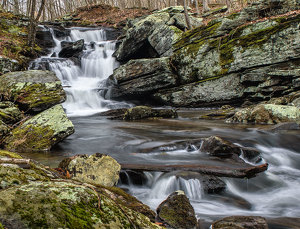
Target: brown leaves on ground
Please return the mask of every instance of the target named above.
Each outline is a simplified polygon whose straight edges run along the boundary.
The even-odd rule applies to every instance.
[[[108,5],[94,5],[94,6],[78,8],[76,12],[71,16],[73,16],[80,19],[82,21],[86,21],[90,22],[99,26],[112,27],[121,27],[125,26],[127,17],[128,18],[134,18],[139,17],[144,15],[148,15],[152,12],[149,10],[144,8],[140,9],[136,8],[125,9],[121,9],[117,7],[113,7]]]

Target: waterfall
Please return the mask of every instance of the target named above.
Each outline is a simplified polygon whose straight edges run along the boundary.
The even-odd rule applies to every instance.
[[[118,63],[112,55],[115,51],[116,45],[116,41],[109,41],[106,39],[107,31],[99,28],[94,29],[90,28],[82,28],[78,27],[70,28],[70,35],[62,38],[57,38],[52,28],[48,28],[44,26],[41,29],[46,30],[48,29],[51,33],[55,44],[55,47],[50,50],[50,54],[42,57],[34,61],[31,65],[30,69],[47,69],[56,73],[57,76],[61,81],[67,95],[67,100],[63,105],[68,116],[85,116],[94,114],[111,109],[130,106],[126,103],[112,101],[104,99],[101,95],[101,91],[107,89],[105,82],[108,77],[112,74],[114,69],[120,65]],[[57,58],[58,54],[62,49],[61,41],[75,42],[84,38],[84,50],[77,62],[67,58]]]

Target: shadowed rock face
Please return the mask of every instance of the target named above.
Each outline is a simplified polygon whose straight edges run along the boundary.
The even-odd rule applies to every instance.
[[[157,209],[157,220],[162,223],[168,227],[173,228],[188,228],[192,229],[197,227],[197,219],[196,219],[194,210],[188,199],[184,193],[183,191],[179,191],[172,193],[166,200],[161,203]]]
[[[33,70],[28,71],[14,72],[5,74],[0,77],[0,96],[5,99],[15,102],[19,107],[27,113],[33,113],[40,112],[57,104],[65,101],[66,97],[65,93],[63,89],[60,81],[53,72],[47,71]]]
[[[71,42],[65,41],[61,42],[62,48],[58,55],[59,57],[63,58],[78,57],[81,53],[83,51],[84,45],[84,40],[82,39],[75,42]]]

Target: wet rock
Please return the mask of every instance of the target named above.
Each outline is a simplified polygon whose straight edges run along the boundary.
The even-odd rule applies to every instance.
[[[259,104],[259,105],[252,107],[242,109],[236,112],[232,118],[226,120],[226,122],[239,122],[246,123],[267,124],[275,124],[283,122],[300,122],[300,108],[293,106],[282,105],[266,104]]]
[[[114,74],[110,78],[115,79],[117,84],[113,87],[110,93],[110,97],[113,99],[135,99],[138,97],[141,99],[149,100],[149,94],[150,94],[161,89],[171,87],[176,85],[177,76],[173,72],[169,64],[169,58],[156,58],[148,60],[150,59],[131,60],[127,64],[123,65],[114,71]]]
[[[109,156],[97,153],[93,155],[87,156],[89,155],[79,155],[72,158],[68,158],[62,161],[59,166],[61,168],[65,171],[69,172],[74,180],[77,180],[82,182],[105,186],[110,187],[116,185],[119,179],[119,174],[121,167],[116,160]]]
[[[269,227],[270,228],[287,229],[296,229],[300,228],[300,218],[285,217],[281,217],[279,218],[268,218],[266,219],[268,223]]]
[[[65,93],[63,89],[60,81],[53,72],[47,71],[33,70],[28,71],[14,72],[5,74],[0,77],[0,95],[8,100],[12,101],[18,104],[19,108],[27,112],[39,112],[51,107],[57,104],[65,101],[66,97]]]
[[[78,57],[81,53],[83,51],[84,45],[84,40],[82,39],[74,42],[64,41],[61,42],[62,48],[58,55],[59,57],[64,58]]]
[[[0,207],[0,221],[5,228],[122,228],[126,227],[131,228],[160,228],[151,222],[147,217],[117,202],[107,193],[102,190],[101,192],[96,192],[96,187],[83,185],[65,181],[52,181],[50,182],[33,182],[3,190],[1,191],[0,202],[2,203]]]
[[[32,150],[41,151],[45,151],[50,150],[52,146],[61,141],[74,132],[74,127],[71,121],[67,117],[61,105],[57,105],[33,117],[14,129],[13,128],[12,134],[5,139],[5,148],[14,151],[34,151]]]
[[[183,191],[177,191],[173,193],[157,207],[157,220],[165,225],[169,228],[187,228],[192,229],[197,227],[197,219],[196,219],[194,210],[188,199],[184,193]]]
[[[198,179],[200,182],[204,192],[207,193],[211,194],[214,193],[219,193],[225,190],[226,189],[226,185],[224,181],[217,177],[212,175],[207,175],[199,173],[186,171],[178,171],[180,172],[175,172],[176,177],[180,177],[188,180],[189,179]]]
[[[199,119],[217,120],[224,119],[228,118],[234,115],[235,108],[229,105],[224,105],[219,109],[213,110],[206,113],[200,116],[199,115]]]
[[[176,111],[172,109],[155,109],[150,107],[144,106],[136,106],[136,107],[125,109],[118,109],[105,112],[104,112],[99,115],[104,116],[110,116],[109,119],[128,120],[138,120],[152,118],[177,118],[178,116]]]
[[[17,71],[21,69],[21,66],[17,60],[12,59],[0,56],[0,75],[5,73]]]
[[[287,122],[283,123],[280,123],[269,129],[273,131],[289,130],[298,130],[300,129],[300,125],[298,123],[292,122]]]
[[[36,41],[39,46],[45,49],[46,47],[46,49],[55,47],[56,44],[55,43],[52,36],[51,32],[49,30],[39,29],[36,32]],[[40,28],[39,26],[38,28]]]
[[[0,102],[0,121],[2,120],[4,123],[9,124],[14,124],[21,120],[22,116],[21,112],[13,103],[9,102]]]
[[[268,226],[266,221],[265,218],[257,216],[230,216],[232,217],[227,217],[217,221],[212,224],[212,228],[215,229],[222,229],[226,228],[229,229],[237,229],[235,228],[244,229],[268,229]]]
[[[218,157],[223,158],[230,158],[236,161],[241,162],[241,159],[238,157],[242,154],[243,157],[248,160],[258,162],[260,159],[260,152],[254,148],[246,147],[241,147],[234,144],[217,136],[211,136],[211,137],[203,139],[202,145],[201,146],[200,151],[208,153],[209,155]]]

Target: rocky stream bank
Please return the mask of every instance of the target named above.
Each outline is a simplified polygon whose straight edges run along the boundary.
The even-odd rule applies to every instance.
[[[146,171],[162,172],[180,179],[194,179],[199,182],[205,194],[224,195],[229,183],[223,178],[250,179],[267,170],[269,166],[258,149],[239,145],[217,136],[176,140],[170,143],[141,149],[142,153],[164,152],[174,149],[189,152],[203,152],[204,161],[215,163],[161,165],[120,163],[106,154],[78,155],[63,160],[55,170],[23,156],[27,152],[47,152],[75,132],[74,127],[61,104],[67,99],[61,82],[54,73],[47,71],[48,66],[45,62],[42,69],[7,73],[0,76],[0,228],[198,228],[210,226],[214,228],[275,228],[283,223],[258,216],[232,216],[209,223],[199,220],[186,194],[181,191],[172,192],[154,211],[116,185],[128,181],[129,176],[138,183],[143,183]],[[295,1],[279,1],[274,5],[261,1],[254,3],[240,12],[204,24],[203,19],[190,15],[194,29],[187,32],[182,7],[174,7],[155,12],[151,15],[129,20],[114,55],[122,63],[107,80],[106,87],[101,93],[108,99],[132,101],[139,104],[164,105],[175,107],[202,107],[223,106],[216,110],[209,110],[197,119],[220,119],[228,123],[259,124],[280,124],[267,129],[271,132],[289,129],[298,130],[300,121],[299,66],[300,51],[299,28],[299,4]],[[161,109],[145,106],[137,106],[132,108],[115,109],[96,115],[106,117],[111,120],[120,120],[133,123],[138,120],[159,120],[163,118],[178,120],[178,109]],[[85,46],[84,39],[73,42],[65,42],[59,57],[68,58],[79,66]],[[54,47],[51,33],[40,28],[37,34],[39,42],[48,48]],[[54,31],[58,37],[67,37],[68,30],[55,26]],[[239,203],[246,209],[251,209],[251,204],[242,198]],[[10,64],[2,61],[5,71],[17,70]],[[297,228],[297,224],[285,223],[285,227]],[[110,38],[115,39],[120,34],[113,32]]]

